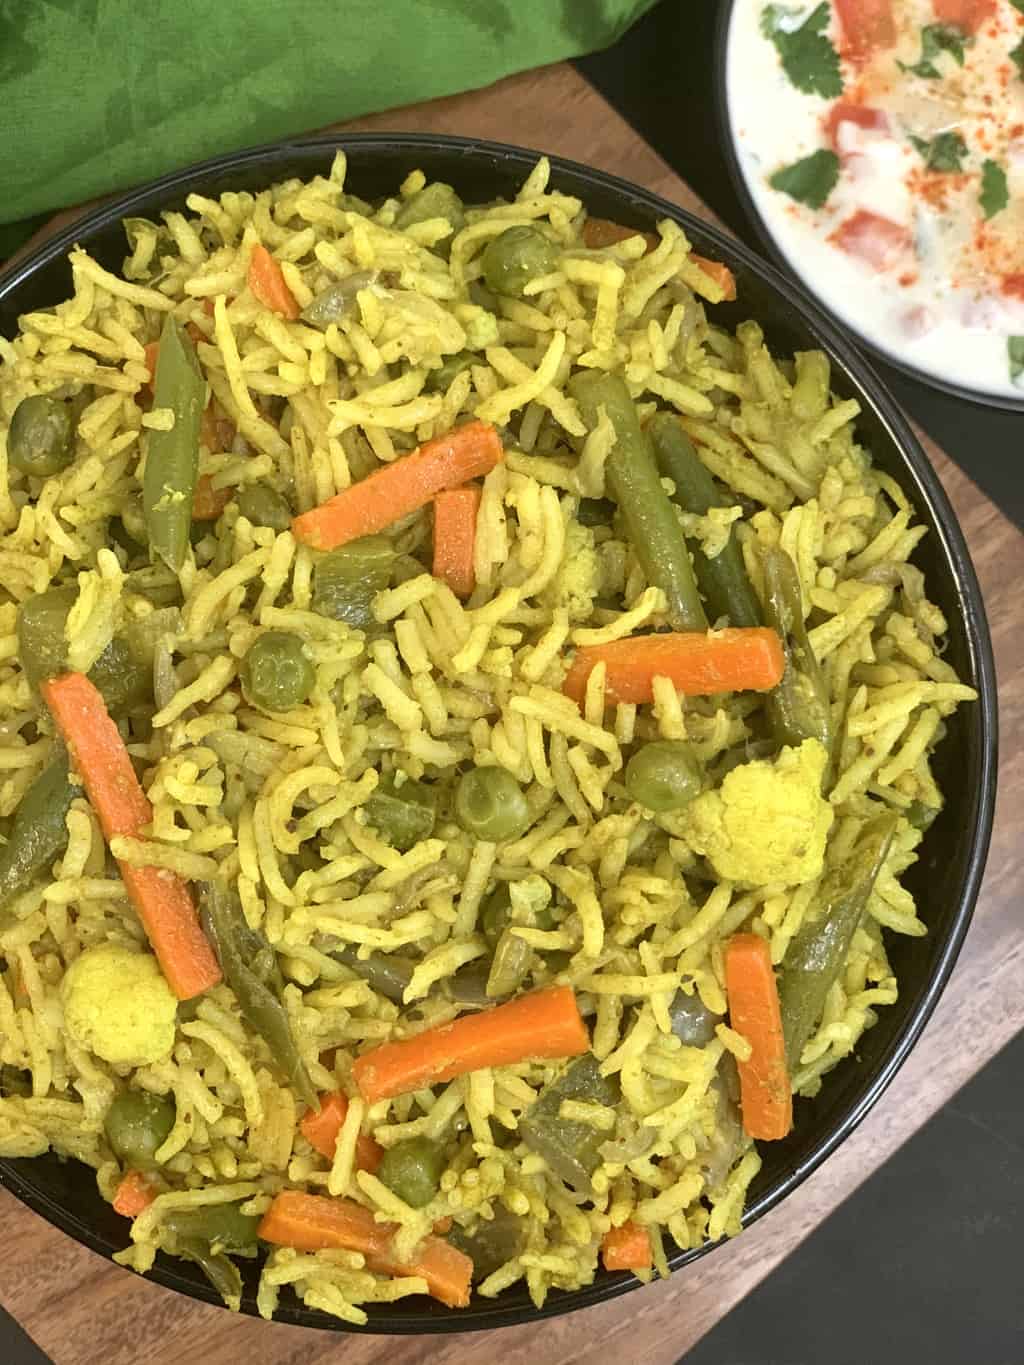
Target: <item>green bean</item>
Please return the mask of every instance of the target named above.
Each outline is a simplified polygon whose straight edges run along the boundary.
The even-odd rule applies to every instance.
[[[279,533],[289,529],[292,518],[291,508],[284,496],[267,483],[257,482],[244,485],[238,492],[237,501],[240,514],[244,516],[254,525],[268,527]]]
[[[384,841],[400,851],[406,851],[433,832],[436,816],[436,796],[432,788],[418,781],[408,780],[398,785],[393,776],[383,779],[363,806],[368,822]]]
[[[533,954],[530,945],[510,929],[506,929],[496,945],[486,983],[486,995],[491,999],[512,995],[519,989],[529,972]]]
[[[474,768],[460,777],[455,796],[455,817],[462,829],[478,838],[494,842],[501,842],[518,837],[527,827],[530,821],[530,807],[520,785],[506,769],[495,766]]]
[[[441,1177],[447,1165],[443,1146],[425,1137],[413,1137],[386,1150],[376,1172],[376,1177],[411,1208],[421,1208],[430,1202],[438,1192]]]
[[[68,404],[49,395],[38,394],[24,398],[18,405],[11,419],[8,437],[8,458],[11,465],[23,473],[40,478],[45,478],[63,471],[73,460],[72,435],[72,416]]]
[[[490,1220],[478,1216],[471,1232],[456,1223],[446,1237],[448,1242],[469,1257],[473,1263],[472,1281],[479,1282],[521,1253],[525,1249],[527,1227],[525,1219],[511,1212],[496,1199],[493,1203],[494,1214]]]
[[[765,584],[765,622],[780,636],[785,656],[785,671],[781,681],[766,697],[766,709],[772,734],[780,745],[798,745],[808,738],[817,739],[831,756],[833,740],[833,724],[828,684],[810,643],[804,619],[800,584],[797,572],[788,554],[779,547],[761,550]]]
[[[600,1148],[605,1136],[586,1122],[560,1118],[561,1102],[572,1099],[592,1102],[611,1107],[618,1104],[621,1095],[616,1078],[602,1076],[598,1059],[588,1052],[577,1059],[543,1088],[538,1099],[524,1114],[519,1125],[521,1138],[530,1149],[543,1157],[553,1172],[579,1193],[593,1197],[591,1178],[601,1162]]]
[[[802,926],[788,947],[779,975],[779,996],[789,1070],[796,1071],[805,1046],[821,1018],[828,993],[843,968],[856,930],[860,926],[870,897],[889,852],[898,819],[894,815],[882,815],[866,825],[846,860],[827,874]]]
[[[354,629],[367,630],[377,625],[372,608],[376,595],[388,587],[398,554],[390,541],[382,536],[373,535],[361,538],[336,550],[318,556],[313,569],[313,610],[331,619],[342,621]]]
[[[261,1215],[242,1213],[241,1202],[232,1202],[169,1211],[162,1220],[161,1228],[178,1237],[201,1241],[217,1252],[227,1252],[245,1257],[252,1257],[257,1254],[258,1230]]]
[[[200,423],[206,400],[206,386],[192,341],[169,313],[162,328],[154,384],[153,409],[171,409],[175,423],[169,431],[150,430],[143,483],[143,501],[151,554],[178,572],[188,551],[193,499],[198,471]]]
[[[315,684],[316,676],[314,667],[307,655],[302,640],[296,635],[286,631],[272,630],[258,636],[246,652],[241,669],[241,684],[244,695],[251,704],[273,711],[286,711],[298,706],[307,700]]]
[[[314,297],[311,303],[304,308],[300,314],[302,321],[325,331],[329,325],[338,322],[352,310],[356,303],[358,292],[373,283],[376,274],[370,271],[359,271],[332,283]]]
[[[437,218],[447,219],[455,236],[465,225],[465,215],[462,201],[451,186],[443,182],[432,182],[405,200],[397,212],[394,222],[395,230],[403,231],[415,224]]]
[[[238,896],[220,882],[205,883],[201,898],[201,921],[220,963],[226,983],[235,995],[243,1017],[252,1029],[264,1039],[273,1060],[288,1085],[308,1107],[319,1108],[318,1097],[293,1037],[288,1014],[282,1002],[284,982],[274,949],[263,936],[247,925]]]
[[[67,617],[78,596],[78,589],[73,587],[52,588],[29,597],[19,606],[17,625],[19,662],[29,681],[33,686],[66,670],[67,643],[64,634]]]
[[[687,1046],[704,1047],[714,1038],[716,1026],[722,1022],[722,1017],[714,1014],[706,1007],[696,991],[690,996],[680,988],[669,1005],[669,1015],[673,1034]]]
[[[643,745],[630,758],[625,769],[625,786],[631,798],[656,813],[665,813],[681,809],[700,793],[702,785],[701,774],[690,747],[685,741],[659,740]]]
[[[651,420],[648,429],[660,473],[674,483],[673,501],[685,511],[704,516],[713,508],[732,505],[728,496],[720,494],[710,474],[701,461],[678,419],[670,413],[657,413]],[[760,606],[745,568],[736,530],[732,528],[724,548],[713,558],[708,558],[696,537],[688,541],[696,580],[713,618],[727,617],[733,627],[759,626],[762,620]]]
[[[141,1171],[155,1170],[160,1166],[154,1156],[170,1134],[176,1119],[176,1106],[173,1097],[136,1090],[126,1090],[115,1096],[104,1117],[104,1129],[111,1149],[123,1166]]]
[[[505,296],[522,297],[526,286],[534,279],[549,275],[557,269],[560,250],[538,228],[528,225],[518,225],[507,229],[488,243],[481,255],[484,282],[494,293]]]
[[[68,839],[66,817],[74,797],[81,791],[70,782],[68,756],[62,749],[26,791],[17,808],[8,840],[0,852],[0,907],[6,906],[44,874],[66,847]]]
[[[485,958],[480,958],[464,965],[443,983],[442,990],[461,1010],[475,1010],[487,1008],[493,1005],[493,999],[488,995],[487,986],[491,963]]]
[[[478,362],[480,358],[472,351],[464,350],[446,357],[438,368],[428,371],[424,385],[424,391],[431,393],[446,392],[457,375]]]
[[[675,630],[705,631],[707,625],[683,533],[672,504],[661,483],[650,442],[640,426],[636,410],[625,383],[620,377],[595,370],[579,371],[569,382],[569,392],[578,401],[585,423],[593,430],[602,407],[615,430],[616,441],[606,461],[606,480],[617,505],[628,537],[649,583],[662,589],[666,595],[668,620]]]
[[[479,915],[479,929],[493,950],[496,946],[502,935],[512,922],[512,905],[509,884],[503,881],[498,883],[482,903]]]
[[[394,954],[371,953],[367,958],[361,960],[355,947],[346,945],[341,947],[330,946],[327,950],[331,956],[348,967],[369,984],[375,991],[396,1003],[402,1004],[405,990],[410,983],[415,964],[412,959]]]

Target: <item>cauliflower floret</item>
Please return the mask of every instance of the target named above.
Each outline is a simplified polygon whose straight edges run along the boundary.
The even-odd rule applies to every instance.
[[[720,878],[750,887],[774,883],[793,885],[810,881],[821,874],[827,837],[834,818],[830,804],[821,795],[821,784],[828,759],[822,743],[810,738],[797,747],[783,748],[775,761],[755,760],[731,770],[719,788],[699,795],[684,812],[685,839],[696,852],[705,855]]]
[[[61,990],[66,1028],[76,1042],[113,1066],[136,1067],[155,1063],[169,1056],[174,1043],[177,1002],[153,956],[110,942],[84,950],[67,970]]]
[[[548,607],[567,609],[571,621],[580,622],[590,617],[594,597],[599,593],[602,583],[602,567],[595,543],[593,530],[573,520],[567,525],[564,555],[556,576],[543,596]]]

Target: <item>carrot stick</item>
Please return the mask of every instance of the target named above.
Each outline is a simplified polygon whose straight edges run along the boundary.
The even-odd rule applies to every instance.
[[[151,386],[155,377],[157,360],[159,351],[159,341],[149,342],[144,348],[145,354],[145,363],[149,373],[149,385]]]
[[[290,320],[296,320],[300,314],[300,308],[285,280],[280,265],[265,247],[257,243],[252,249],[247,277],[247,283],[252,293],[263,305]]]
[[[654,676],[667,676],[679,691],[690,696],[711,695],[726,691],[767,690],[777,685],[784,672],[784,657],[777,633],[765,627],[748,627],[709,632],[685,632],[633,636],[604,645],[588,646],[578,649],[563,683],[562,692],[581,703],[590,673],[599,662],[606,663],[606,700],[610,702],[651,702]]]
[[[477,515],[481,498],[480,488],[473,486],[438,493],[434,499],[434,542],[433,575],[447,583],[456,596],[469,597],[475,586],[474,555]]]
[[[152,808],[136,776],[130,756],[98,690],[83,674],[70,673],[43,682],[40,689],[68,748],[107,841],[119,836],[136,836],[152,820]],[[201,929],[196,909],[186,883],[172,871],[119,863],[121,875],[169,985],[179,999],[189,999],[221,981],[221,972],[212,948]]]
[[[473,1265],[471,1259],[439,1237],[428,1236],[420,1243],[410,1263],[397,1262],[392,1249],[392,1239],[398,1225],[376,1222],[372,1211],[350,1200],[311,1195],[294,1190],[284,1190],[276,1196],[260,1223],[258,1234],[263,1241],[308,1252],[326,1249],[346,1249],[360,1252],[365,1256],[367,1268],[381,1274],[397,1276],[420,1276],[426,1280],[429,1294],[452,1308],[468,1306]]]
[[[690,259],[722,289],[725,301],[736,300],[737,294],[735,278],[730,268],[723,263],[692,253]]]
[[[292,521],[292,531],[298,541],[320,550],[330,550],[362,536],[378,532],[427,504],[435,495],[488,473],[505,457],[496,428],[488,423],[475,421],[456,428],[383,467],[311,511],[299,515]]]
[[[121,1180],[116,1190],[112,1205],[116,1212],[126,1217],[133,1218],[139,1215],[153,1202],[156,1196],[152,1186],[139,1171],[129,1170]]]
[[[525,1060],[570,1057],[587,1051],[590,1042],[572,990],[569,986],[556,986],[526,994],[507,1003],[473,1015],[467,1015],[409,1038],[381,1045],[356,1059],[351,1072],[363,1095],[370,1104],[487,1067],[514,1064]]]
[[[348,1112],[349,1103],[347,1097],[341,1092],[320,1095],[320,1111],[308,1110],[300,1122],[300,1130],[310,1144],[329,1160],[333,1160],[338,1137]],[[384,1154],[383,1148],[370,1136],[360,1133],[356,1141],[356,1168],[372,1173],[376,1171]]]
[[[652,1252],[649,1235],[646,1227],[628,1221],[619,1227],[609,1229],[602,1240],[601,1253],[605,1269],[609,1271],[645,1269],[652,1266]]]
[[[752,1049],[750,1059],[738,1063],[743,1127],[751,1137],[767,1140],[782,1139],[792,1128],[792,1093],[787,1069],[779,998],[769,947],[765,940],[753,933],[741,933],[732,936],[727,942],[724,955],[727,999],[731,1026],[746,1038]]]

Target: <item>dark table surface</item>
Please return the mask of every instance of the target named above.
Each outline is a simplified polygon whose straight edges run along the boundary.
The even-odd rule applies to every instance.
[[[728,225],[753,247],[764,249],[737,196],[720,145],[715,109],[715,32],[720,0],[663,0],[615,46],[577,63],[584,74]],[[905,409],[1012,520],[1024,527],[1024,479],[1019,466],[1024,457],[1024,413],[1002,411],[954,398],[904,376],[879,360],[874,364]]]

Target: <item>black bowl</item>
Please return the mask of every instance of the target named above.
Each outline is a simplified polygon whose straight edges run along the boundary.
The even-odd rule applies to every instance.
[[[723,150],[736,193],[744,211],[768,254],[786,274],[800,280],[800,287],[816,298],[811,288],[801,280],[795,266],[779,245],[751,195],[736,149],[729,110],[727,83],[728,36],[737,0],[720,0],[716,26],[714,67],[716,114],[720,146]],[[885,348],[865,332],[855,331],[859,341],[878,358],[910,378],[968,403],[1009,411],[1024,412],[1024,398],[987,393],[942,378],[908,363],[897,353]],[[846,326],[839,317],[830,313],[839,328]]]
[[[775,270],[725,233],[639,187],[572,162],[552,158],[553,182],[561,190],[579,196],[593,213],[645,229],[666,216],[677,221],[700,252],[728,263],[737,276],[740,301],[714,310],[727,326],[756,317],[776,352],[820,346],[833,358],[835,391],[861,402],[860,435],[881,467],[898,478],[929,531],[916,558],[928,577],[930,594],[951,622],[947,659],[980,694],[979,704],[960,709],[939,752],[939,773],[951,801],[924,841],[921,860],[908,877],[932,931],[925,940],[890,939],[888,949],[902,986],[899,1006],[885,1010],[858,1050],[831,1074],[818,1100],[796,1104],[796,1129],[784,1142],[763,1145],[764,1166],[751,1191],[745,1222],[750,1225],[800,1184],[850,1134],[884,1091],[919,1036],[953,969],[976,901],[990,836],[995,788],[997,721],[993,660],[981,594],[961,531],[936,475],[893,399],[835,324]],[[468,201],[512,195],[536,160],[536,152],[493,143],[429,135],[364,134],[299,141],[228,155],[179,171],[95,209],[0,277],[0,333],[14,335],[19,313],[55,304],[71,292],[68,248],[80,242],[107,268],[118,269],[126,251],[120,219],[183,208],[187,193],[256,190],[280,179],[326,172],[335,148],[346,149],[351,188],[369,199],[391,193],[412,168],[452,183]],[[84,1245],[108,1257],[127,1244],[126,1223],[99,1197],[91,1171],[52,1156],[0,1162],[0,1183],[30,1207]],[[364,1331],[380,1333],[454,1332],[498,1327],[564,1313],[615,1297],[639,1284],[630,1274],[600,1272],[591,1286],[572,1292],[553,1291],[539,1314],[520,1285],[493,1301],[475,1298],[468,1310],[450,1310],[429,1300],[408,1299],[374,1309]],[[197,1269],[159,1256],[150,1278],[206,1302],[220,1302]],[[340,1322],[286,1300],[276,1316],[286,1323],[342,1329]],[[242,1310],[254,1314],[256,1273],[249,1267]],[[710,1249],[706,1247],[673,1256],[673,1269],[690,1264]]]

